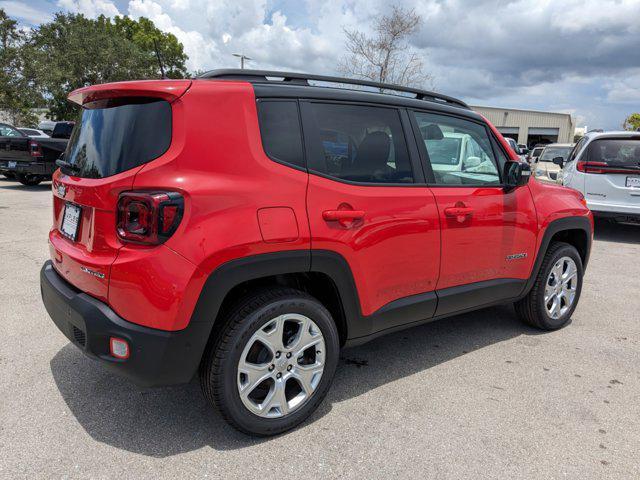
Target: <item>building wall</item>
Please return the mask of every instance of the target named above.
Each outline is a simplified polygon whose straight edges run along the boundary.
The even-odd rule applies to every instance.
[[[518,137],[517,142],[523,144],[528,144],[529,128],[547,129],[558,128],[558,143],[573,143],[575,125],[571,115],[562,113],[544,112],[525,110],[496,108],[492,107],[473,106],[471,108],[484,116],[494,125],[500,129],[500,127],[506,127],[512,131],[517,130]]]

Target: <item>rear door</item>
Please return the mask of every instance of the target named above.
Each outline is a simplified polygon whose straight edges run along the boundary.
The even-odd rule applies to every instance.
[[[589,144],[587,152],[576,167],[585,174],[585,196],[594,210],[630,213],[640,213],[640,135],[637,137],[596,139]]]
[[[440,238],[438,214],[433,194],[425,184],[414,141],[408,142],[406,134],[412,135],[406,111],[391,107],[314,101],[301,102],[309,175],[307,206],[313,249],[324,249],[339,253],[349,263],[357,288],[362,314],[366,316],[373,314],[392,301],[427,292],[432,293],[422,306],[431,305],[432,310],[422,314],[429,319],[435,307],[435,289],[439,271],[440,251]],[[398,318],[381,325],[371,325],[375,331],[418,319]],[[355,336],[369,332],[349,332]]]
[[[419,144],[424,157],[427,177],[437,203],[441,228],[441,256],[440,275],[437,285],[439,299],[437,315],[443,315],[518,295],[529,275],[535,254],[536,230],[536,214],[529,189],[525,187],[504,191],[501,180],[501,172],[507,157],[483,123],[460,117],[420,111],[412,112],[417,138],[422,140]],[[451,170],[451,164],[461,164],[460,170]],[[452,145],[452,139],[457,139],[460,145]]]

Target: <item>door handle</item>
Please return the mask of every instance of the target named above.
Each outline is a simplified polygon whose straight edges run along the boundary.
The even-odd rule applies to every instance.
[[[464,217],[473,213],[473,209],[469,207],[456,206],[454,207],[449,207],[444,209],[445,215],[449,217]]]
[[[343,222],[348,221],[359,220],[363,218],[365,214],[365,212],[361,210],[327,210],[322,212],[323,220],[328,221],[336,221]]]

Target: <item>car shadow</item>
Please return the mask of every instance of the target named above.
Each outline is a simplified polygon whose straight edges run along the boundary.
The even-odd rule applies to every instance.
[[[596,218],[595,221],[594,236],[594,240],[619,243],[636,244],[640,244],[640,225],[634,225],[620,224],[601,218]]]
[[[42,191],[51,190],[51,182],[44,182],[39,184],[35,186],[26,186],[21,184],[16,181],[8,179],[4,179],[6,180],[0,184],[0,189],[11,190],[36,191]]]
[[[205,401],[196,380],[182,386],[148,389],[142,389],[119,377],[108,372],[98,363],[84,356],[75,346],[67,344],[50,361],[51,371],[59,392],[77,421],[93,439],[120,449],[153,457],[166,457],[195,450],[207,446],[217,450],[240,449],[270,440],[245,436],[227,425],[218,412]],[[305,428],[331,411],[333,404],[352,399],[388,383],[449,361],[461,355],[522,335],[535,335],[540,333],[518,321],[511,306],[500,306],[449,318],[381,337],[364,345],[343,350],[337,372],[327,398],[310,419],[298,428]]]

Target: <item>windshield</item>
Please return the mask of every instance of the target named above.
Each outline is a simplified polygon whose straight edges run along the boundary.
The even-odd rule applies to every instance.
[[[425,140],[431,164],[456,165],[459,163],[460,154],[461,138],[456,138],[445,137],[439,140]]]
[[[592,142],[589,148],[589,160],[593,162],[603,162],[609,165],[616,166],[640,166],[640,137],[636,139],[603,139]]]
[[[17,137],[22,137],[24,136],[21,132],[14,128],[8,125],[4,124],[0,124],[0,136]]]
[[[114,100],[102,101],[83,109],[81,118],[73,132],[68,145],[64,160],[71,165],[70,169],[73,175],[88,178],[98,178],[107,177],[137,167],[162,155],[168,148],[171,142],[171,105],[163,100],[147,98],[126,98]]]
[[[546,162],[552,162],[554,157],[562,157],[565,161],[572,149],[572,147],[568,147],[546,147],[543,152],[539,157],[539,161]]]

